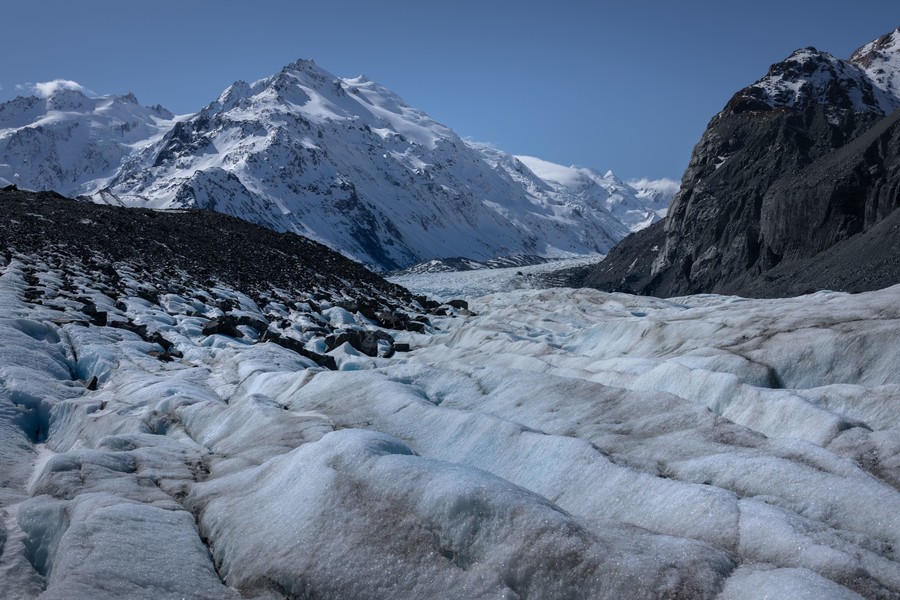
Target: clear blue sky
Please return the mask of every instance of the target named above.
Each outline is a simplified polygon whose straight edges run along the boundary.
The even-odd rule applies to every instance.
[[[16,96],[15,85],[61,78],[74,80],[99,94],[134,92],[143,105],[159,103],[177,113],[196,112],[236,79],[253,80],[272,74],[296,58],[310,58],[337,76],[368,75],[462,135],[517,154],[529,154],[560,163],[612,170],[624,178],[647,176],[679,178],[706,124],[735,91],[764,75],[768,67],[799,47],[811,45],[845,58],[857,47],[900,25],[900,1],[756,1],[752,2],[555,0],[538,2],[496,0],[431,2],[400,0],[328,2],[257,0],[238,2],[203,0],[37,0],[6,3],[0,40],[0,101]]]

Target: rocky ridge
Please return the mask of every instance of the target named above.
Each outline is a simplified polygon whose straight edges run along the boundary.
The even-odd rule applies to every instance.
[[[896,113],[900,100],[894,93],[886,67],[900,64],[884,52],[896,52],[896,32],[854,54],[856,62],[844,61],[812,48],[801,49],[771,68],[765,78],[738,92],[712,121],[696,147],[665,222],[621,243],[593,272],[574,274],[569,283],[582,283],[606,289],[665,296],[704,292],[783,296],[826,287],[859,291],[898,282],[894,259],[887,265],[866,264],[865,256],[839,256],[838,248],[879,247],[878,253],[889,257],[894,244],[886,227],[875,229],[900,206],[900,158],[897,154],[898,125]],[[806,269],[827,258],[830,269]],[[863,234],[866,243],[846,243]]]

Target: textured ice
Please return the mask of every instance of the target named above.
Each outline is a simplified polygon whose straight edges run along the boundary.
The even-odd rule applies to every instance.
[[[145,325],[171,342],[181,356],[162,362],[159,346],[128,330],[73,323],[75,306],[59,310],[27,301],[23,266],[14,258],[0,275],[0,597],[7,598],[519,598],[895,598],[900,596],[900,416],[899,405],[900,287],[857,295],[827,292],[776,301],[702,295],[664,300],[582,290],[535,290],[504,274],[492,288],[483,273],[457,275],[476,315],[435,317],[430,333],[392,332],[412,351],[371,358],[344,344],[330,352],[339,370],[330,371],[276,343],[254,343],[249,327],[242,339],[201,333],[204,320],[222,313],[208,297],[233,300],[236,313],[254,319],[271,310],[287,322],[284,333],[324,352],[314,318],[283,305],[262,308],[227,288],[161,296],[159,304],[135,297],[111,298],[95,289],[90,298],[117,320]],[[342,307],[324,307],[326,318],[341,325],[373,326]],[[66,284],[48,272],[43,280],[51,290]],[[443,273],[437,286],[451,292],[451,277]],[[425,276],[407,281],[428,288]]]
[[[543,498],[479,470],[420,457],[394,437],[357,430],[341,430],[251,470],[198,486],[194,501],[204,505],[202,522],[207,535],[218,540],[217,552],[224,557],[224,578],[245,591],[275,585],[291,597],[315,592],[332,597],[441,597],[446,589],[462,598],[556,597],[578,598],[657,597],[677,590],[690,591],[694,597],[711,597],[723,576],[734,568],[726,554],[701,544],[665,537],[611,523],[577,520]],[[354,549],[352,570],[343,560],[348,542]],[[238,497],[227,492],[236,486],[244,491]],[[239,525],[234,524],[234,514],[246,515]]]
[[[141,502],[126,502],[112,494],[83,493],[70,503],[43,496],[28,501],[20,510],[19,523],[27,535],[25,543],[37,570],[45,577],[48,587],[41,599],[102,598],[157,598],[164,597],[223,598],[240,597],[220,583],[206,549],[197,533],[193,518],[187,511],[160,508]]]

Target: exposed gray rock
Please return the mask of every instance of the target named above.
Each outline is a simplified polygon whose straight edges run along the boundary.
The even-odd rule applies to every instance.
[[[896,245],[890,227],[875,228],[900,206],[900,113],[883,114],[900,103],[875,86],[861,68],[812,49],[804,49],[771,68],[767,77],[737,93],[721,113],[714,117],[695,149],[664,225],[657,225],[625,239],[594,271],[574,273],[568,283],[618,291],[665,296],[707,292],[763,296],[783,296],[825,288],[859,292],[900,282],[900,270],[890,258]],[[888,263],[867,261],[865,256],[846,254],[866,248],[870,255],[883,255]],[[865,242],[844,243],[865,234]],[[815,265],[827,258],[829,270]]]

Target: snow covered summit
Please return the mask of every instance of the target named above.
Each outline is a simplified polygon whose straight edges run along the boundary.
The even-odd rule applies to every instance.
[[[900,70],[900,60],[893,54],[887,59],[876,57],[873,50],[860,49],[849,61],[840,59],[811,47],[797,50],[784,60],[771,66],[766,76],[738,93],[728,106],[732,111],[783,108],[801,109],[813,105],[825,105],[832,111],[869,112],[884,115],[889,114],[900,107],[900,96],[892,86],[893,72]],[[881,69],[881,83],[871,76]],[[856,62],[874,65],[868,70]],[[886,61],[889,71],[884,71],[882,67]],[[898,61],[891,65],[890,60]]]
[[[134,151],[170,129],[174,121],[174,115],[160,106],[145,107],[140,105],[134,95],[91,97],[80,89],[49,85],[43,94],[39,84],[36,95],[19,97],[0,105],[0,185],[14,184],[31,189],[53,190],[68,196],[94,192],[102,188]]]
[[[865,70],[868,75],[878,88],[882,89],[896,97],[900,98],[900,26],[893,31],[884,35],[860,48],[851,55],[849,61]]]
[[[389,270],[437,257],[460,256],[481,260],[511,254],[554,256],[605,252],[630,230],[605,204],[606,198],[586,197],[547,184],[511,155],[465,143],[452,130],[407,104],[394,93],[364,77],[341,79],[305,59],[290,64],[276,74],[253,83],[236,82],[196,115],[177,124],[167,135],[124,166],[110,185],[114,200],[130,206],[207,208],[244,218],[274,229],[307,235],[373,267]]]

